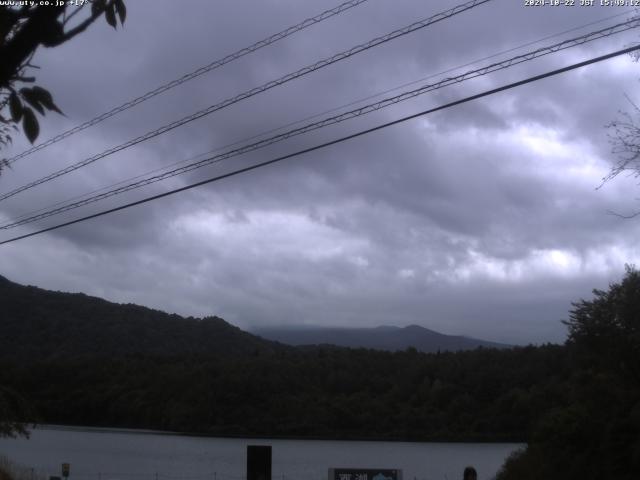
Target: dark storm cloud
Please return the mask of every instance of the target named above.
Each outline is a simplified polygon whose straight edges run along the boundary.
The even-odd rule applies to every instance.
[[[61,290],[81,291],[123,302],[135,302],[188,315],[217,314],[239,325],[306,323],[339,325],[420,324],[443,331],[509,342],[561,341],[569,303],[620,276],[625,262],[636,262],[639,224],[606,214],[633,206],[636,185],[625,179],[595,190],[611,161],[604,125],[628,105],[622,93],[637,90],[637,66],[625,57],[454,108],[282,163],[122,212],[4,247],[0,261],[2,274],[18,281]],[[0,204],[1,220],[134,176],[386,90],[618,12],[602,8],[526,8],[519,2],[498,0],[237,104]],[[131,2],[126,28],[117,32],[100,22],[76,41],[38,55],[39,77],[68,116],[43,120],[44,139],[159,85],[325,9],[338,2],[164,2]],[[373,1],[182,86],[20,162],[0,178],[5,191],[332,54],[455,5],[454,1]],[[637,39],[637,31],[519,66],[511,70],[446,89],[362,118],[303,136],[82,210],[86,214],[303,148],[620,47]],[[497,61],[562,39],[557,38],[483,62]],[[564,39],[605,25],[600,24],[569,34]],[[475,64],[444,75],[455,75],[481,65]],[[52,225],[61,219],[51,218],[37,226]],[[27,147],[21,140],[13,153]],[[77,218],[79,210],[62,218]]]

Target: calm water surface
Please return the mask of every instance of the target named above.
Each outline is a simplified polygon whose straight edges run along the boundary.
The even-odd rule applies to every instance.
[[[404,480],[454,480],[462,478],[462,471],[466,465],[473,465],[478,471],[480,480],[492,478],[510,453],[522,445],[519,444],[425,443],[345,441],[231,439],[181,436],[162,433],[95,429],[76,429],[47,427],[34,430],[30,439],[0,439],[0,453],[19,463],[29,466],[42,475],[60,475],[61,462],[71,463],[71,480],[242,480],[246,473],[246,445],[272,445],[273,463],[273,480],[326,480],[329,467],[346,467],[403,469]]]

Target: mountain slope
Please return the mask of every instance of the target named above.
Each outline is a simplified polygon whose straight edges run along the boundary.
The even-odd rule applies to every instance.
[[[114,357],[139,354],[168,356],[177,355],[221,355],[252,354],[259,351],[274,351],[285,347],[256,337],[233,326],[218,317],[207,317],[203,319],[187,318],[132,304],[119,304],[86,295],[50,291],[35,287],[16,284],[0,276],[0,358],[9,358],[15,360],[28,360],[70,357],[103,356]]]
[[[446,335],[415,325],[405,327],[383,326],[375,328],[303,327],[281,327],[273,328],[269,327],[252,329],[251,332],[264,338],[295,346],[329,344],[338,346],[355,348],[359,347],[392,351],[402,350],[411,347],[423,352],[452,351],[471,350],[479,347],[494,348],[509,348],[509,345],[485,341],[467,337]]]

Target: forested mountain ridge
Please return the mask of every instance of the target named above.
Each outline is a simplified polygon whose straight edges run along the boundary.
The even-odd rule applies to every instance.
[[[350,439],[387,439],[433,441],[527,441],[527,448],[509,458],[498,480],[603,480],[636,480],[640,462],[640,273],[630,266],[622,282],[611,284],[608,291],[594,290],[594,299],[575,302],[569,313],[567,342],[563,345],[516,347],[507,349],[479,348],[471,351],[423,353],[411,348],[394,352],[331,346],[287,347],[261,340],[213,318],[211,331],[231,332],[230,336],[205,335],[209,327],[204,320],[186,319],[130,305],[121,306],[90,297],[45,291],[0,280],[0,400],[24,398],[29,408],[12,410],[10,402],[0,402],[0,427],[35,420],[45,423],[168,430],[216,435]],[[85,332],[74,330],[90,316],[108,332],[122,326],[110,317],[123,307],[131,317],[142,316],[142,329],[159,330],[158,335],[120,329],[139,338],[112,356],[86,347]],[[53,322],[57,331],[37,331],[51,320],[48,309],[59,308]],[[190,327],[170,338],[166,331],[186,321]],[[22,320],[33,329],[33,338],[26,338],[19,324]],[[157,354],[157,345],[187,345]],[[224,349],[209,349],[207,338],[214,338]],[[84,348],[82,356],[67,353],[75,345]],[[105,343],[128,337],[107,336]],[[38,341],[44,341],[46,348],[38,349]],[[59,340],[64,347],[51,347]],[[17,331],[22,337],[8,336]],[[158,337],[166,343],[154,343]]]
[[[492,348],[510,348],[510,345],[476,339],[469,337],[453,335],[447,335],[416,325],[405,326],[407,327],[383,326],[372,328],[316,327],[263,327],[250,329],[249,331],[263,338],[294,346],[326,344],[354,348],[366,348],[391,351],[403,350],[412,347],[419,351],[427,353],[435,353],[439,351],[451,351],[472,350],[479,347]]]
[[[200,320],[182,317],[134,305],[120,305],[90,296],[49,291],[0,279],[0,386],[7,386],[31,400],[39,421],[49,423],[158,429],[224,435],[253,435],[340,438],[373,438],[465,440],[523,440],[542,405],[549,406],[563,394],[560,388],[567,374],[565,353],[561,346],[531,347],[509,350],[485,349],[457,353],[425,354],[412,349],[394,352],[326,346],[297,348],[270,342],[248,334],[215,317]]]
[[[93,356],[120,357],[134,354],[160,356],[191,355],[241,355],[275,351],[286,347],[251,335],[215,316],[201,319],[187,318],[132,304],[118,304],[80,293],[67,293],[51,291],[32,286],[22,286],[0,276],[0,357],[16,360],[39,360]]]

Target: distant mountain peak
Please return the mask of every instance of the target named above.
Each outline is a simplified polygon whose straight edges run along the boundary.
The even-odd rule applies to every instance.
[[[430,332],[437,333],[432,330],[426,328],[422,326],[414,324],[412,324],[405,327],[404,328],[405,331],[422,332]]]
[[[509,348],[509,345],[481,340],[470,337],[443,334],[416,324],[403,327],[385,325],[371,328],[355,327],[321,327],[302,329],[296,326],[282,327],[271,327],[253,328],[251,332],[264,338],[295,346],[310,345],[333,345],[341,347],[364,348],[393,351],[402,350],[413,347],[420,351],[425,352],[472,350],[479,347],[490,348]]]

